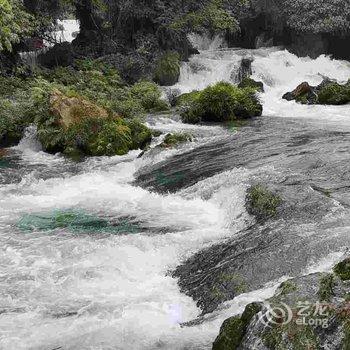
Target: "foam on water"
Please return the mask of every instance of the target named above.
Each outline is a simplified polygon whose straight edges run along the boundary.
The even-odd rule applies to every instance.
[[[301,118],[307,118],[326,123],[335,123],[350,126],[350,105],[340,106],[308,106],[282,100],[283,93],[294,90],[301,82],[307,81],[312,85],[317,85],[322,82],[323,76],[335,79],[340,83],[344,83],[350,78],[350,63],[346,61],[335,60],[323,55],[316,59],[300,58],[286,50],[282,50],[278,48],[262,48],[254,50],[232,49],[225,49],[203,50],[199,55],[195,55],[187,62],[182,65],[180,80],[176,87],[183,92],[188,92],[194,90],[200,90],[219,81],[227,81],[235,83],[236,73],[242,58],[250,58],[254,59],[252,66],[254,79],[263,81],[265,86],[265,93],[260,95],[264,108],[264,115],[269,116]]]
[[[183,329],[179,323],[195,319],[200,313],[193,300],[180,292],[175,279],[169,277],[169,272],[200,248],[225,238],[244,226],[244,205],[245,181],[229,180],[248,177],[244,170],[238,170],[202,181],[201,187],[189,189],[187,193],[160,195],[131,185],[135,172],[143,166],[165,159],[174,152],[184,152],[180,149],[160,152],[158,158],[147,156],[137,158],[141,151],[134,151],[123,157],[110,157],[90,158],[79,164],[80,170],[76,175],[63,172],[60,176],[38,177],[35,170],[26,175],[21,182],[0,186],[0,312],[0,349],[52,349],[60,347],[67,349],[180,349],[187,346],[208,348],[220,324],[209,333],[207,328]],[[67,212],[76,214],[78,223],[86,217],[112,221],[127,217],[141,223],[144,230],[121,235],[105,233],[90,235],[88,224],[82,233],[71,225],[58,225],[49,218]],[[53,169],[69,167],[72,162],[59,155],[52,156],[42,152],[35,138],[35,130],[31,127],[19,146],[10,150],[21,156],[22,167],[47,164],[40,171],[50,175]],[[197,139],[190,147],[227,133],[222,128],[192,127]],[[170,130],[181,130],[179,122],[153,121],[153,126]],[[231,191],[226,191],[215,184],[226,182],[233,187]],[[30,225],[30,230],[23,230],[23,223]],[[31,223],[36,217],[41,221],[36,225]],[[85,214],[79,220],[79,213]]]

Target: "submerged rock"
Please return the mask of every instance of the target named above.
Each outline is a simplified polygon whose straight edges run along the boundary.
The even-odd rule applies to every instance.
[[[164,141],[159,145],[162,147],[167,148],[175,146],[181,143],[188,142],[193,140],[193,136],[191,134],[187,133],[170,133],[166,135]]]
[[[336,105],[340,105],[350,103],[350,82],[343,85],[340,84],[335,81],[325,78],[322,83],[317,86],[311,86],[306,82],[301,83],[296,89],[291,92],[284,94],[282,98],[288,101],[294,100],[297,102],[304,104],[313,104]]]
[[[54,212],[30,214],[26,215],[18,222],[17,227],[23,231],[37,231],[35,230],[43,231],[59,229],[65,229],[74,233],[99,233],[122,234],[140,232],[141,228],[137,226],[137,224],[127,218],[122,218],[118,220],[111,221],[78,209],[70,209],[68,210],[54,210]]]

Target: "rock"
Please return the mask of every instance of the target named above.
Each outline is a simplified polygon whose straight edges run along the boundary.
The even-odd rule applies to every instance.
[[[239,84],[245,79],[250,77],[252,74],[252,65],[253,59],[251,58],[243,58],[240,63],[240,66],[237,74],[236,81]]]
[[[81,97],[68,97],[56,89],[50,96],[50,111],[56,118],[57,123],[61,126],[67,128],[71,125],[81,121],[82,119],[95,118],[99,118],[106,119],[108,116],[108,112],[104,109]]]
[[[191,134],[187,133],[170,133],[166,135],[164,140],[160,145],[160,147],[169,148],[185,142],[189,142],[193,141],[193,137]]]
[[[349,82],[343,85],[340,84],[335,81],[328,78],[324,78],[324,80],[317,86],[311,86],[306,82],[301,83],[296,89],[291,92],[284,94],[282,98],[290,101],[294,100],[297,102],[304,104],[313,104],[336,105],[340,105],[350,103],[350,84]]]
[[[247,327],[251,321],[254,316],[261,311],[262,305],[258,303],[252,303],[247,306],[244,311],[241,317],[237,316],[225,320],[223,324],[220,329],[220,333],[213,344],[212,350],[232,350],[237,349],[245,335],[247,331]]]
[[[238,85],[239,88],[245,88],[250,87],[248,88],[253,88],[258,91],[260,92],[264,92],[264,86],[263,82],[257,81],[248,77],[244,78]]]
[[[64,154],[74,158],[78,158],[84,155],[97,156],[103,156],[124,155],[130,150],[143,148],[152,140],[152,133],[146,126],[136,119],[126,120],[115,114],[111,115],[103,108],[98,106],[82,97],[68,97],[58,90],[54,90],[49,99],[49,118],[45,119],[38,123],[38,137],[45,151],[52,153],[63,152]]]
[[[50,49],[46,52],[39,55],[38,60],[41,65],[47,68],[52,68],[60,66],[69,66],[73,64],[74,57],[72,49],[71,44],[67,42],[62,42],[64,43],[59,43],[55,45]]]
[[[311,86],[306,82],[302,83],[296,87],[296,89],[291,92],[284,94],[282,98],[287,100],[288,101],[296,100],[298,102],[306,104],[313,104],[317,101],[317,96],[315,92],[315,88]]]
[[[273,297],[268,300],[266,305],[253,303],[248,305],[241,317],[237,316],[225,320],[213,345],[213,350],[232,350],[236,349],[247,350],[253,349],[260,350],[283,348],[284,349],[304,349],[306,344],[313,349],[348,349],[350,332],[349,326],[350,318],[348,311],[348,294],[350,290],[350,284],[343,281],[334,274],[315,273],[291,279],[281,284]],[[339,264],[345,265],[349,264],[349,258]],[[325,294],[328,298],[324,299]]]

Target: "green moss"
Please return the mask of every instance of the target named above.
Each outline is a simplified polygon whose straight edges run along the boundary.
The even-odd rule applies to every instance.
[[[201,121],[212,122],[223,122],[238,119],[243,119],[261,115],[262,111],[262,107],[256,95],[255,89],[251,88],[246,88],[242,89],[226,82],[220,82],[216,84],[208,87],[199,93],[192,93],[192,95],[186,96],[187,100],[190,100],[190,104],[188,108],[183,111],[181,115],[184,122],[191,122],[193,123]]]
[[[237,316],[227,319],[220,328],[220,332],[213,345],[212,350],[233,350],[238,349],[246,333],[248,325],[252,319],[257,313],[261,311],[261,305],[254,303],[247,306],[241,317]]]
[[[241,83],[238,84],[238,87],[241,88],[251,88],[255,89],[255,90],[260,92],[264,92],[264,86],[262,82],[255,81],[254,79],[247,77],[243,79]]]
[[[178,81],[180,74],[180,57],[178,53],[174,52],[168,52],[162,56],[158,61],[154,73],[154,81],[159,84],[163,86],[167,86],[174,85]]]
[[[334,275],[332,274],[327,274],[321,278],[319,285],[319,289],[318,294],[320,301],[327,301],[329,302],[334,295]]]
[[[303,104],[307,104],[309,103],[308,98],[308,94],[301,94],[297,96],[296,95],[295,101],[296,99],[296,102]]]
[[[333,270],[336,275],[343,281],[347,281],[350,280],[350,258],[349,258],[347,259],[346,259],[336,265]]]
[[[344,337],[343,340],[342,345],[342,349],[346,350],[350,349],[350,321],[348,320],[346,320],[343,324]]]
[[[161,145],[161,147],[170,147],[178,145],[179,143],[190,142],[188,141],[193,141],[193,137],[191,134],[187,133],[171,133],[173,134],[168,134],[166,135],[164,140]]]
[[[318,93],[318,104],[335,105],[339,105],[346,104],[350,102],[350,84],[341,85],[337,83],[329,83],[331,84],[326,84]]]
[[[282,201],[280,197],[260,185],[256,185],[251,187],[248,191],[246,203],[247,203],[247,209],[249,213],[253,215],[259,220],[265,220],[268,218],[276,216],[278,207],[281,205]]]
[[[283,295],[287,295],[292,293],[297,290],[297,287],[295,283],[290,280],[284,282],[279,286],[280,294]]]
[[[285,325],[275,325],[274,327],[266,329],[262,336],[263,341],[265,345],[268,349],[275,350],[286,350],[291,349],[296,350],[315,349],[319,349],[319,342],[317,336],[314,331],[312,327],[304,325],[299,326],[293,320],[289,324]]]

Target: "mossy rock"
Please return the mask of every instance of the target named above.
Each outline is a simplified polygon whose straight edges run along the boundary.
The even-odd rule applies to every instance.
[[[333,270],[336,275],[343,281],[347,281],[350,280],[350,258],[348,258],[344,260],[336,265]]]
[[[260,304],[256,303],[252,303],[247,306],[241,317],[237,316],[225,320],[220,329],[220,333],[214,342],[212,349],[215,350],[233,350],[238,349],[245,335],[250,322],[255,315],[260,312],[262,308]]]
[[[116,115],[112,115],[104,109],[81,97],[68,97],[60,92],[54,91],[49,99],[49,114],[38,122],[38,137],[45,151],[52,153],[62,152],[69,155],[79,152],[85,155],[94,156],[103,156],[124,155],[130,150],[145,147],[151,140],[152,136],[151,132],[146,126],[136,119],[126,120]]]
[[[341,105],[345,104],[350,103],[350,84],[348,83],[344,85],[341,85],[335,82],[331,82],[333,83],[324,84],[324,85],[318,92],[318,104],[333,105]]]
[[[276,216],[278,208],[282,204],[282,199],[277,195],[260,185],[255,185],[248,190],[246,202],[247,211],[251,214],[255,216],[257,220],[262,221],[272,217]]]
[[[319,289],[318,294],[320,302],[321,301],[325,301],[330,302],[331,298],[335,295],[334,291],[335,283],[335,279],[333,274],[325,274],[320,280],[319,285]]]
[[[254,79],[247,77],[243,79],[238,85],[239,88],[252,88],[260,92],[264,92],[264,86],[263,82],[255,81]]]
[[[187,133],[171,133],[166,135],[164,140],[161,144],[160,146],[163,147],[167,148],[175,146],[181,143],[193,141],[193,137],[191,134]]]
[[[170,86],[175,84],[178,82],[180,75],[180,55],[175,52],[166,52],[158,61],[154,73],[154,81],[162,86]]]
[[[184,110],[181,115],[183,121],[189,123],[198,123],[199,121],[210,122],[224,122],[239,119],[245,119],[262,115],[262,106],[256,95],[256,90],[252,88],[238,88],[238,87],[226,82],[220,82],[216,84],[208,87],[199,93],[189,96],[193,99],[189,107]]]

